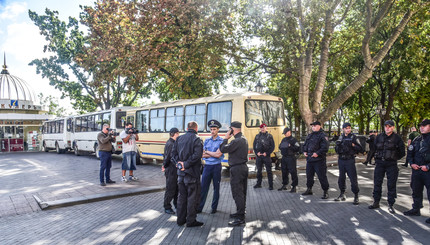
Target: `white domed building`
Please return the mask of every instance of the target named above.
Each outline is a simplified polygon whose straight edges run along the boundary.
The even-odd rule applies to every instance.
[[[33,150],[37,150],[37,140],[43,121],[53,118],[55,116],[48,115],[46,110],[39,105],[35,105],[35,95],[28,83],[21,79],[10,74],[7,69],[6,62],[6,58],[4,58],[4,63],[3,68],[0,74],[0,151],[3,152],[16,151]]]

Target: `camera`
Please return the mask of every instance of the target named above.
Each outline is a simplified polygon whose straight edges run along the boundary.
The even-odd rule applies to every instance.
[[[109,135],[114,136],[119,136],[119,132],[118,134],[114,129],[108,128],[107,127],[108,133]]]
[[[135,128],[127,128],[125,129],[127,134],[137,134],[139,131]]]
[[[182,165],[173,158],[172,159],[173,163],[175,164],[177,169],[181,170],[182,169]]]

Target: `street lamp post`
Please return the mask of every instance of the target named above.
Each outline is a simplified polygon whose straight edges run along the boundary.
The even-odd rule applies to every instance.
[[[384,108],[383,108],[382,104],[379,104],[375,110],[375,113],[379,115],[380,119],[379,121],[381,122],[381,126],[380,128],[382,132],[382,130],[384,121],[383,123],[383,120],[386,113],[386,109]],[[379,129],[379,125],[377,128]]]
[[[257,84],[255,87],[255,91],[259,93],[263,93],[263,89],[264,87],[260,82],[259,80]]]

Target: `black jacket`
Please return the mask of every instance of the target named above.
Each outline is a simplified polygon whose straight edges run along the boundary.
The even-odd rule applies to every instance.
[[[222,153],[228,153],[228,163],[230,167],[246,163],[248,160],[248,142],[241,132],[240,132],[235,135],[234,134],[234,138],[229,144],[227,139],[224,139],[222,143],[219,148]]]
[[[175,142],[176,141],[171,138],[169,138],[165,145],[163,157],[164,157],[163,162],[163,167],[166,168],[172,166],[170,165],[174,165],[175,164],[171,162],[173,146]],[[174,166],[175,168],[177,167],[175,166]]]
[[[190,181],[200,180],[200,176],[201,160],[203,152],[203,145],[201,139],[197,136],[197,132],[193,129],[189,129],[184,135],[179,136],[173,146],[172,155],[172,162],[184,162],[185,171],[178,170],[178,176],[188,176],[194,179]]]
[[[366,141],[369,145],[369,149],[370,151],[374,151],[375,149],[375,137],[377,136],[373,135],[370,135],[368,139]]]
[[[384,161],[389,162],[395,163],[400,159],[405,156],[405,146],[403,141],[399,135],[393,132],[390,136],[386,136],[385,132],[378,135],[375,140],[375,144],[376,150],[375,159]]]
[[[298,153],[300,149],[300,145],[296,139],[294,137],[290,136],[291,137],[284,137],[281,142],[279,146],[282,156],[287,157],[287,156],[290,157],[294,156]]]
[[[426,165],[429,169],[430,165],[430,133],[428,133],[417,137],[413,140],[411,144],[408,148],[407,155],[407,162],[409,162],[412,166],[412,164],[416,164],[420,166]]]
[[[329,144],[326,138],[324,131],[321,128],[320,131],[314,132],[308,135],[303,146],[303,152],[307,152],[307,161],[309,162],[313,162],[320,161],[325,159],[329,148]],[[313,157],[312,157],[313,153],[315,153],[319,156],[315,158]]]
[[[254,153],[257,154],[258,152],[262,153],[266,153],[266,156],[270,156],[270,155],[274,150],[275,146],[274,142],[273,137],[270,133],[266,132],[267,133],[261,133],[260,131],[260,133],[256,135],[254,140],[253,145]]]
[[[335,150],[341,159],[349,159],[354,158],[356,154],[362,151],[362,147],[358,139],[355,134],[351,133],[346,136],[345,134],[342,134],[336,142]],[[354,146],[351,145],[354,144]]]

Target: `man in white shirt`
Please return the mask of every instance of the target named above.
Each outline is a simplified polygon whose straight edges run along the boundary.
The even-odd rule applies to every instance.
[[[120,133],[120,136],[123,142],[122,149],[123,154],[122,171],[122,180],[123,182],[127,182],[127,178],[125,176],[127,170],[129,170],[129,180],[137,180],[137,178],[133,175],[133,171],[136,170],[136,161],[137,147],[136,142],[139,138],[138,137],[138,132],[137,130],[133,128],[133,124],[131,123],[127,123],[125,129],[125,130]]]

